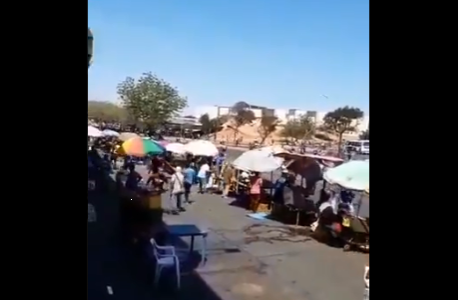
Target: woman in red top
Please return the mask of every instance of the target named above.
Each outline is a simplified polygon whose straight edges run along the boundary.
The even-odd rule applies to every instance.
[[[250,181],[250,209],[254,212],[256,212],[258,208],[261,198],[261,194],[263,181],[259,173],[260,172],[255,172]]]

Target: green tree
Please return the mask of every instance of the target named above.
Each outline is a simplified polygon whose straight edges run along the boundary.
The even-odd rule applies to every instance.
[[[237,134],[239,129],[242,125],[251,123],[254,119],[255,121],[255,116],[253,112],[249,108],[251,107],[245,102],[238,102],[232,107],[231,111],[234,116],[233,118],[234,120],[234,128],[235,126],[234,135],[234,140],[236,140]]]
[[[231,111],[236,114],[237,113],[240,111],[249,110],[250,106],[248,103],[241,101],[236,103],[232,106]]]
[[[301,135],[303,140],[307,140],[311,138],[315,135],[316,131],[316,125],[313,119],[305,115],[304,115],[299,118],[298,123],[300,135]]]
[[[299,128],[299,122],[298,124],[297,120],[288,120],[286,124],[283,127],[280,132],[280,136],[289,140],[290,139],[292,139],[294,141],[295,141],[301,137],[300,131]]]
[[[213,128],[213,125],[210,118],[208,114],[204,114],[200,116],[199,121],[202,125],[201,127],[202,131],[206,134],[210,134]]]
[[[289,120],[284,126],[281,132],[281,136],[285,138],[290,138],[296,141],[300,139],[306,140],[311,138],[316,132],[316,127],[314,121],[309,117],[304,115],[297,119]]]
[[[228,116],[218,116],[220,117],[213,118],[210,120],[211,128],[211,133],[215,133],[213,137],[216,141],[216,133],[221,130],[222,130],[223,126],[228,120]]]
[[[187,106],[187,99],[179,95],[178,90],[162,79],[151,73],[144,73],[138,80],[128,76],[124,81],[118,84],[117,91],[126,110],[136,119],[146,124],[149,129],[155,129],[164,124],[169,120],[177,116],[179,112]]]
[[[122,107],[110,102],[94,101],[88,101],[88,118],[93,119],[97,121],[108,122],[116,122],[121,123],[125,122],[126,118],[127,118],[127,114],[126,110]]]
[[[212,134],[222,129],[222,125],[227,121],[227,117],[223,116],[215,118],[210,119],[209,115],[207,114],[203,114],[199,119],[199,121],[202,125],[202,131],[206,134]],[[216,138],[216,135],[213,137]]]
[[[338,108],[335,110],[326,114],[323,120],[325,129],[337,135],[338,137],[338,149],[341,149],[342,139],[344,133],[351,131],[355,131],[359,121],[365,114],[358,108],[346,106],[344,107]]]
[[[263,116],[261,119],[260,125],[258,128],[258,132],[261,136],[261,140],[260,144],[263,144],[269,135],[275,131],[278,123],[278,121],[277,117],[273,116]]]

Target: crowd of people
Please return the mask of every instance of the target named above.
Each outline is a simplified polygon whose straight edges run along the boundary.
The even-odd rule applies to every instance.
[[[164,212],[177,215],[186,210],[186,206],[193,202],[191,195],[194,190],[202,194],[208,193],[217,190],[222,192],[222,197],[228,197],[230,192],[234,190],[235,183],[239,189],[238,194],[245,196],[246,208],[256,212],[262,197],[265,186],[261,175],[256,172],[237,172],[231,165],[226,163],[227,154],[226,149],[223,145],[216,156],[212,157],[195,156],[188,154],[178,160],[171,152],[165,152],[161,155],[147,156],[143,158],[138,158],[127,156],[122,157],[122,164],[118,173],[125,177],[124,187],[128,190],[133,191],[146,188],[162,193],[168,190],[170,194]],[[295,205],[297,189],[302,196],[303,188],[298,189],[295,183],[295,177],[284,166],[281,176],[273,184],[272,202],[280,204]],[[103,137],[95,140],[92,145],[93,149],[101,149],[104,153],[103,157],[112,169],[117,170],[120,158],[118,152],[122,142],[115,138]],[[146,180],[135,169],[138,164],[146,165],[148,170]],[[336,208],[337,195],[331,197],[332,208]],[[349,198],[344,196],[338,197],[345,200]],[[322,199],[327,199],[326,195],[322,195]],[[327,203],[330,201],[322,201]]]
[[[111,169],[118,171],[118,176],[124,176],[124,187],[128,190],[135,191],[141,188],[147,188],[164,192],[169,189],[170,195],[167,206],[164,211],[168,213],[175,214],[185,211],[185,205],[193,202],[190,198],[191,191],[196,187],[199,193],[206,193],[216,184],[223,186],[225,181],[220,179],[222,167],[226,159],[226,149],[222,146],[219,153],[214,157],[205,157],[201,156],[197,157],[189,154],[182,159],[176,159],[172,153],[168,152],[158,155],[147,155],[142,158],[137,158],[129,156],[124,156],[120,157],[118,151],[122,142],[114,138],[108,137],[96,138],[91,145],[91,151],[101,150],[103,153],[103,158]],[[147,166],[147,178],[145,179],[136,171],[139,164]]]
[[[247,208],[255,212],[261,200],[263,188],[263,178],[258,172],[238,172],[238,178],[236,178],[236,171],[231,165],[226,163],[227,154],[224,146],[219,147],[219,152],[215,157],[194,156],[189,154],[181,159],[176,159],[172,153],[166,152],[160,155],[148,156],[138,158],[127,156],[119,157],[118,150],[122,143],[115,138],[103,137],[94,140],[91,146],[92,151],[102,150],[105,161],[111,169],[117,171],[116,177],[123,176],[123,183],[125,189],[134,193],[140,189],[147,189],[162,193],[168,190],[169,194],[164,212],[176,215],[186,210],[186,206],[193,203],[192,195],[193,191],[201,194],[210,193],[217,191],[221,192],[223,198],[227,198],[238,180],[239,188],[248,198]],[[143,177],[136,169],[139,164],[147,166],[147,178]]]

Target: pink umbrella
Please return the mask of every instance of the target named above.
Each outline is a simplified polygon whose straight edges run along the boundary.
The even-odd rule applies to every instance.
[[[163,140],[161,141],[157,141],[161,146],[166,147],[166,145],[170,143],[171,142],[165,141],[167,140]]]

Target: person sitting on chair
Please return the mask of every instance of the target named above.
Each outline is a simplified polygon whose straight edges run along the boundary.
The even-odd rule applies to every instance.
[[[340,193],[340,197],[339,202],[344,204],[348,207],[350,215],[354,215],[355,211],[352,203],[355,196],[353,192],[345,190],[342,190]]]

